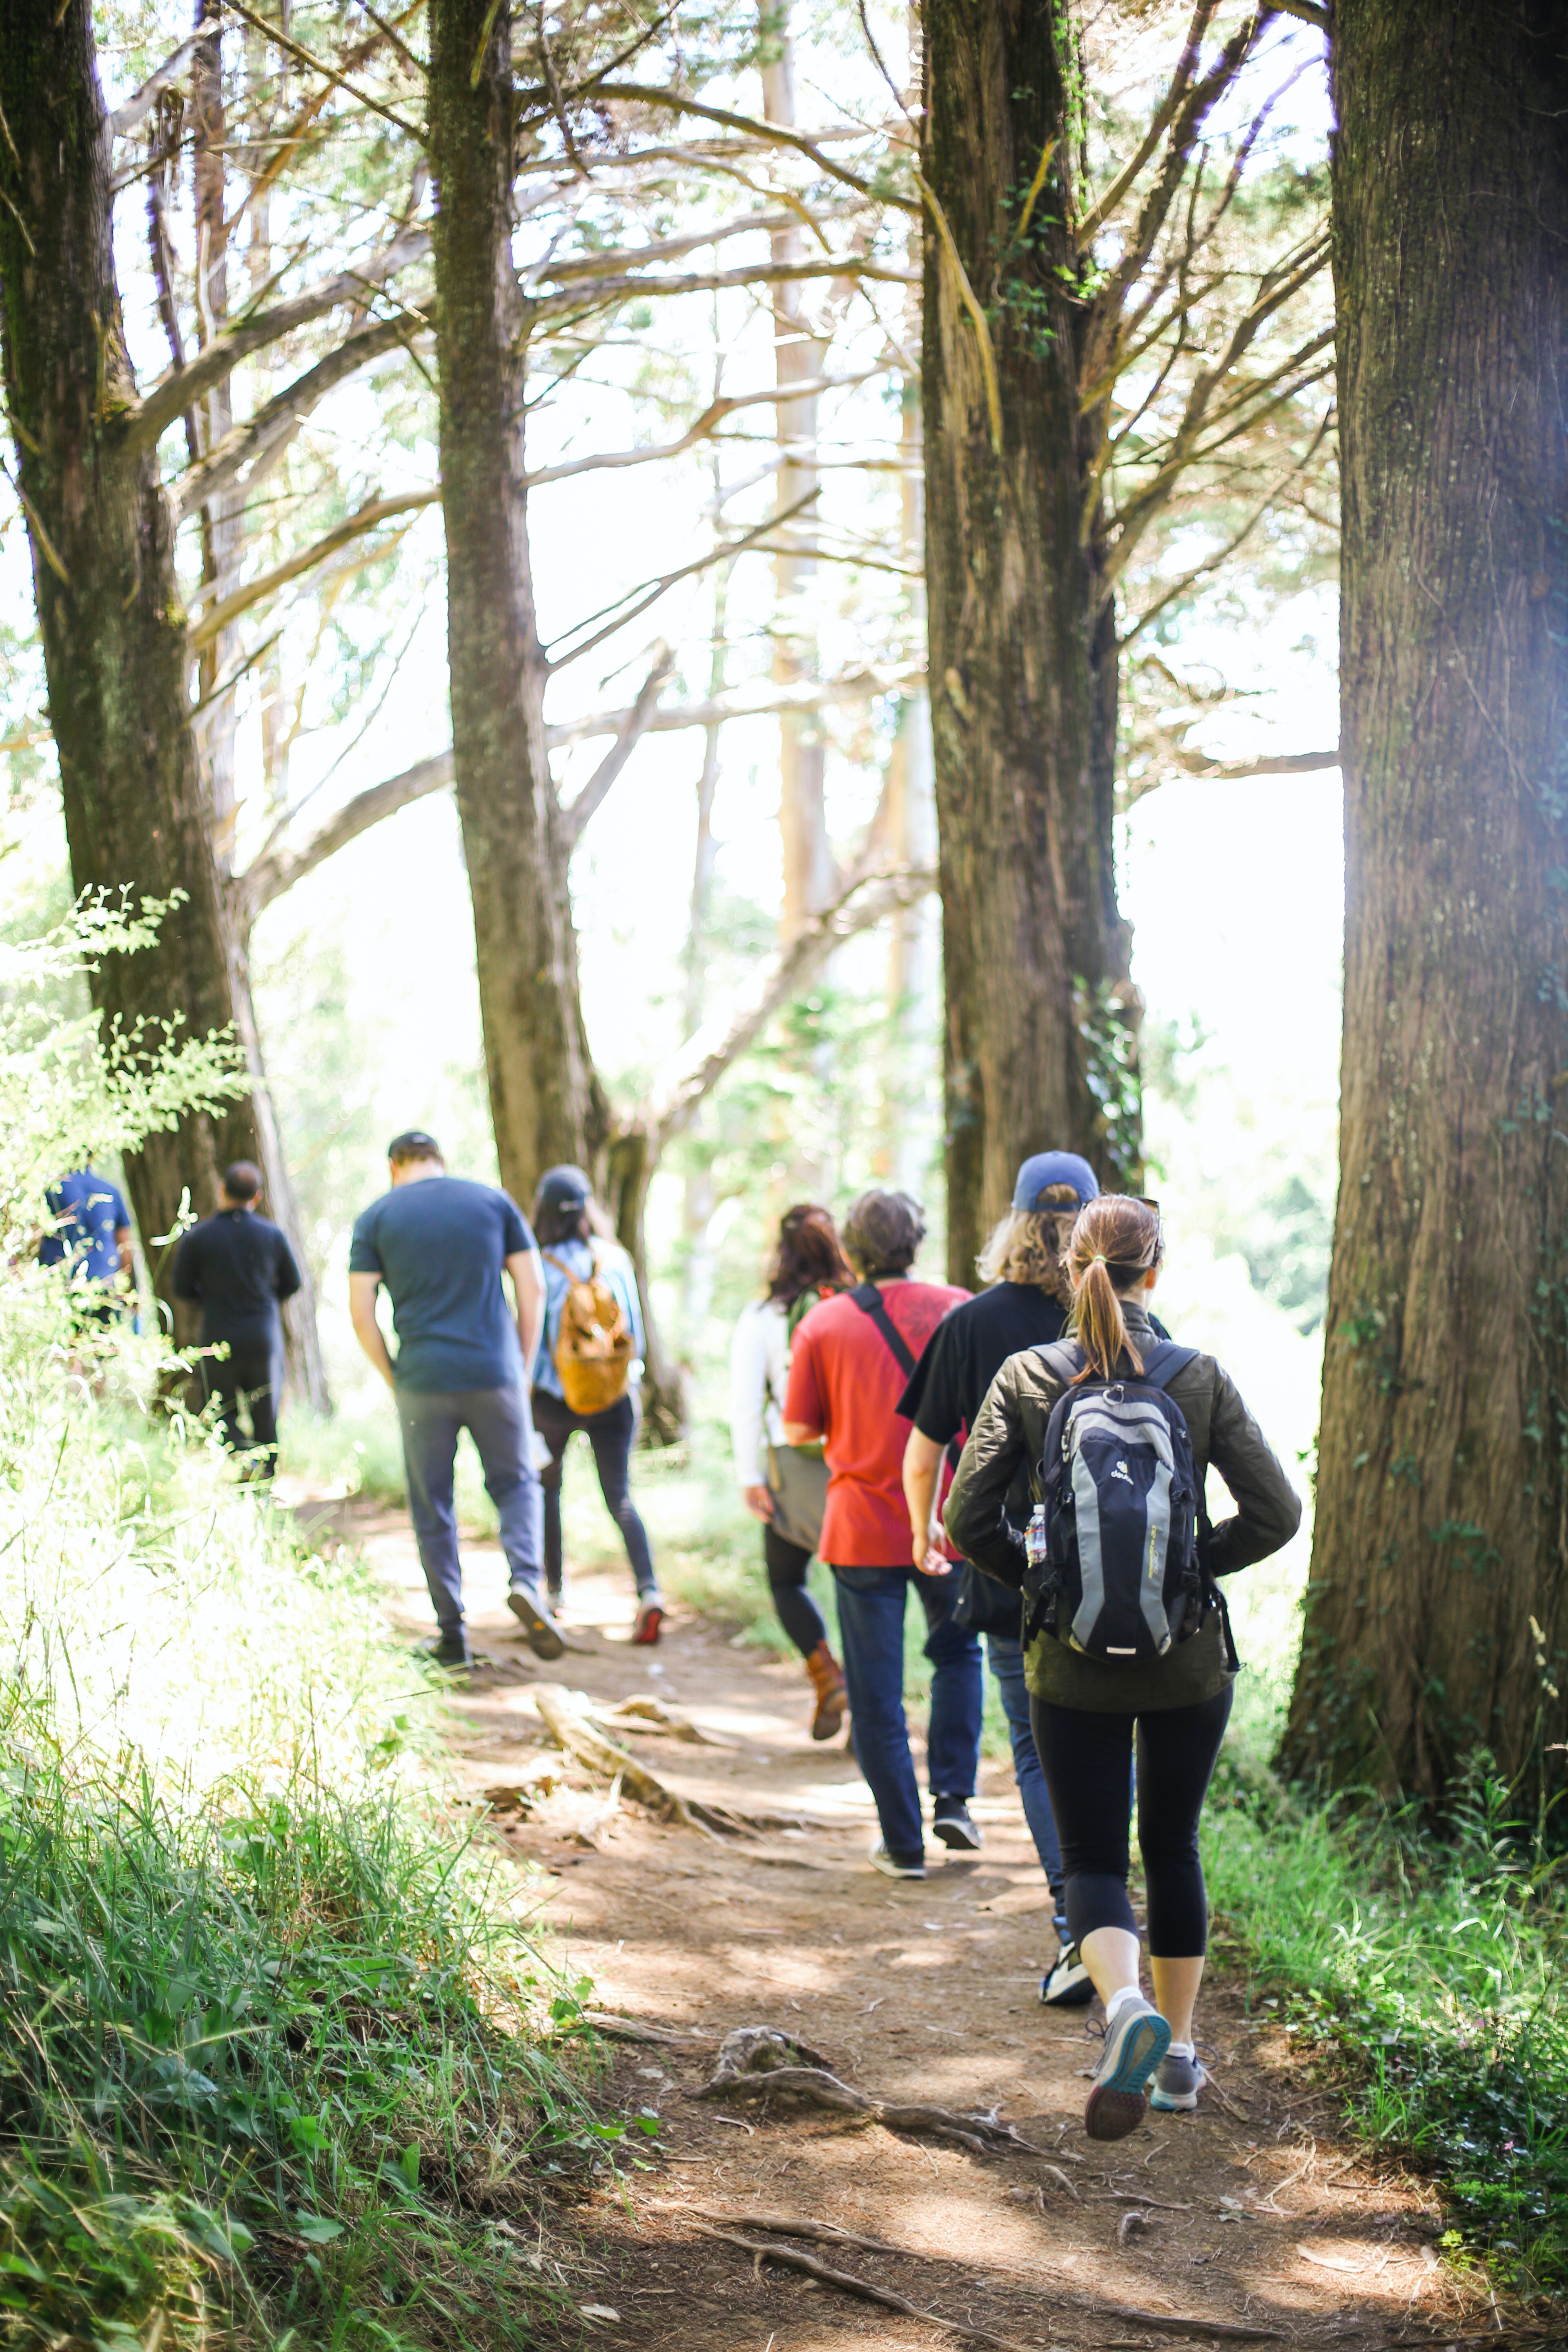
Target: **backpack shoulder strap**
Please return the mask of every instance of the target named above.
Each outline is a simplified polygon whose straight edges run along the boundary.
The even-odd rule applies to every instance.
[[[542,1250],[541,1255],[544,1261],[552,1265],[564,1276],[570,1285],[576,1286],[585,1278],[579,1276],[561,1259],[549,1250]]]
[[[1083,1352],[1075,1340],[1059,1340],[1055,1342],[1037,1343],[1034,1350],[1055,1378],[1071,1385],[1085,1361]]]
[[[1200,1349],[1182,1346],[1171,1341],[1163,1341],[1145,1356],[1142,1382],[1161,1391],[1166,1390],[1173,1380],[1199,1357]]]
[[[847,1294],[853,1303],[874,1322],[907,1380],[913,1375],[916,1367],[916,1360],[890,1316],[878,1286],[870,1282],[860,1285]]]

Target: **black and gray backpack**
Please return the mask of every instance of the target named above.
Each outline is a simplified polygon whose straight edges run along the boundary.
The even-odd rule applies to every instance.
[[[1197,1632],[1215,1594],[1198,1557],[1201,1507],[1189,1430],[1180,1407],[1166,1392],[1169,1383],[1199,1352],[1164,1341],[1150,1349],[1139,1378],[1082,1381],[1068,1386],[1051,1413],[1040,1468],[1041,1497],[1027,1531],[1024,1640],[1047,1631],[1077,1652],[1111,1663],[1152,1661]],[[1057,1378],[1072,1384],[1087,1360],[1076,1342],[1039,1346],[1037,1352]]]

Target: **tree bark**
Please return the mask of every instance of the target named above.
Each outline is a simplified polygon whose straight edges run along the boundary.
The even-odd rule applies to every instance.
[[[105,961],[90,983],[99,1011],[128,1028],[178,1020],[195,1035],[233,1026],[251,1052],[255,1033],[236,988],[242,964],[216,866],[190,724],[185,632],[174,568],[172,520],[152,449],[128,450],[119,420],[136,399],[111,256],[110,146],[88,0],[7,0],[0,8],[0,105],[11,136],[0,142],[0,260],[6,392],[32,549],[36,594],[75,888],[168,902],[156,946]],[[153,1136],[126,1166],[131,1197],[160,1297],[168,1307],[173,1252],[156,1242],[174,1230],[184,1200],[200,1214],[215,1207],[222,1167],[241,1156],[266,1164],[258,1099],[243,1098],[222,1113],[188,1116],[174,1132]]]
[[[1434,11],[1415,0],[1336,0],[1334,206],[1343,487],[1342,730],[1347,876],[1341,1185],[1331,1277],[1316,1524],[1303,1646],[1283,1753],[1290,1770],[1441,1801],[1479,1745],[1538,1798],[1562,1787],[1568,1634],[1568,1147],[1559,1127],[1568,1053],[1568,788],[1562,744],[1568,718],[1568,468],[1562,389],[1568,369],[1568,60],[1562,12],[1544,0]]]
[[[1080,414],[1078,356],[1085,307],[1070,299],[1079,268],[1068,229],[1068,88],[1056,12],[1018,0],[930,0],[924,13],[923,172],[994,340],[1000,447],[994,446],[983,346],[935,215],[926,220],[922,369],[931,694],[943,919],[945,1142],[950,1279],[969,1282],[988,1224],[1007,1204],[1017,1163],[1031,1151],[1055,1146],[1083,1151],[1109,1186],[1126,1187],[1139,1178],[1139,1111],[1128,934],[1116,908],[1112,828],[1118,668],[1113,610],[1098,577],[1086,521],[1100,426]],[[1047,142],[1059,142],[1023,241],[1013,235]]]
[[[583,1024],[563,840],[548,765],[542,709],[545,671],[535,616],[528,542],[523,406],[527,321],[511,260],[513,145],[510,11],[483,0],[432,0],[429,149],[437,200],[434,232],[440,448],[448,579],[448,643],[456,791],[472,904],[487,1076],[502,1182],[526,1208],[542,1170],[567,1160],[591,1166],[608,1136],[608,1110],[595,1076]]]

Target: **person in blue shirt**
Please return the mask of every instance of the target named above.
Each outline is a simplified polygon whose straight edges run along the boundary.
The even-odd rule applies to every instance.
[[[79,1319],[107,1324],[117,1318],[133,1276],[132,1218],[121,1191],[89,1162],[48,1186],[46,1197],[52,1224],[38,1246],[39,1262],[46,1265],[66,1265]]]
[[[353,1226],[350,1260],[350,1305],[354,1329],[366,1356],[395,1393],[402,1433],[411,1517],[440,1635],[431,1654],[438,1664],[471,1664],[465,1626],[454,1495],[455,1452],[460,1431],[468,1429],[480,1457],[487,1489],[496,1507],[510,1579],[509,1603],[540,1658],[559,1658],[566,1647],[541,1591],[542,1508],[525,1370],[537,1350],[543,1321],[543,1279],[533,1235],[512,1199],[498,1189],[447,1175],[438,1146],[427,1133],[410,1129],[388,1147],[390,1190],[363,1212]],[[376,1291],[384,1283],[391,1297],[398,1353],[390,1356],[376,1318]],[[515,1312],[508,1307],[502,1275],[510,1282]]]
[[[658,1643],[665,1613],[646,1529],[629,1494],[629,1465],[640,1422],[639,1383],[646,1339],[635,1271],[628,1255],[610,1237],[606,1221],[593,1201],[590,1180],[582,1169],[565,1164],[548,1171],[539,1183],[533,1209],[546,1288],[544,1328],[533,1359],[532,1412],[535,1424],[552,1456],[542,1472],[546,1575],[550,1597],[558,1601],[563,1581],[561,1489],[565,1453],[574,1431],[581,1430],[589,1437],[603,1497],[622,1535],[637,1586],[637,1612],[632,1639],[640,1645]],[[594,1413],[575,1412],[567,1404],[555,1359],[563,1305],[574,1284],[595,1276],[612,1291],[633,1339],[633,1354],[626,1390],[611,1405]]]

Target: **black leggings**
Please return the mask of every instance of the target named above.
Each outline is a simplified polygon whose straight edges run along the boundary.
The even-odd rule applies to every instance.
[[[766,1522],[763,1530],[764,1563],[773,1603],[783,1629],[805,1656],[810,1657],[826,1638],[826,1624],[822,1613],[805,1586],[812,1552],[788,1540]]]
[[[540,1474],[543,1495],[543,1528],[547,1591],[556,1596],[563,1590],[563,1562],[561,1495],[564,1456],[573,1432],[582,1429],[589,1437],[603,1498],[623,1538],[639,1598],[657,1592],[657,1580],[646,1529],[629,1494],[629,1462],[640,1423],[639,1404],[630,1391],[607,1409],[591,1416],[575,1413],[555,1392],[534,1388],[531,1398],[532,1423],[550,1449],[551,1460]]]
[[[1229,1717],[1233,1693],[1229,1684],[1217,1696],[1194,1705],[1140,1715],[1079,1711],[1032,1696],[1031,1721],[1063,1853],[1068,1923],[1073,1942],[1105,1926],[1138,1932],[1127,1892],[1130,1850],[1127,1795],[1133,1732],[1136,1724],[1138,1831],[1146,1884],[1150,1953],[1163,1958],[1202,1957],[1207,1950],[1207,1906],[1198,1844],[1200,1813]]]

